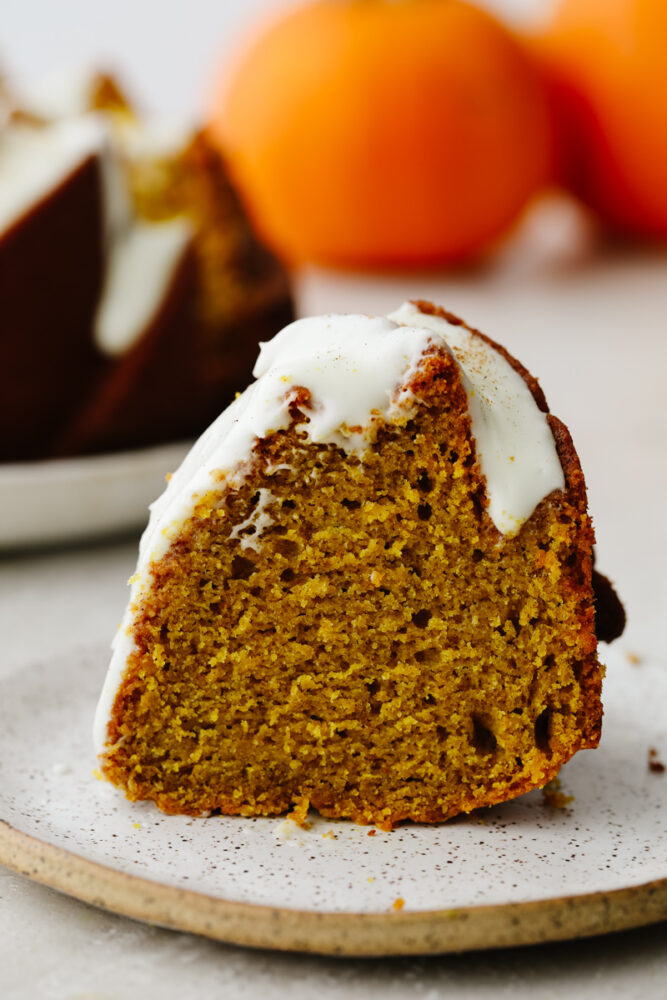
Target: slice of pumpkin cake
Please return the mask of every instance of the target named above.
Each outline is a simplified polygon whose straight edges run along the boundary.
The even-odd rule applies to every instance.
[[[152,799],[164,812],[272,815],[309,804],[322,814],[389,826],[401,820],[436,821],[543,786],[576,751],[599,743],[601,714],[592,566],[593,533],[581,468],[566,428],[549,413],[537,381],[499,346],[429,303],[407,303],[389,318],[358,315],[321,316],[294,322],[261,348],[254,381],[201,437],[152,509],[125,618],[119,633],[96,717],[96,742],[103,774],[133,799]],[[607,614],[607,639],[618,631],[618,613]]]

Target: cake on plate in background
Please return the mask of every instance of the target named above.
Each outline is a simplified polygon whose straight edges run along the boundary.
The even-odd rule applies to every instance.
[[[0,412],[5,430],[0,447],[0,461],[18,461],[130,449],[196,436],[248,381],[259,341],[268,339],[293,317],[287,274],[277,260],[257,241],[228,178],[223,160],[201,132],[141,122],[111,77],[98,74],[63,87],[21,93],[4,84],[0,92]]]

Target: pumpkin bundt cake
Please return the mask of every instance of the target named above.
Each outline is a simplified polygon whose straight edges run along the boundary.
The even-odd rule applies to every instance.
[[[581,469],[566,428],[549,413],[537,381],[499,346],[429,303],[407,303],[389,318],[332,315],[299,320],[262,346],[253,382],[202,436],[154,506],[96,718],[96,742],[103,774],[133,799],[151,799],[167,813],[269,815],[315,807],[322,815],[390,826],[403,819],[431,822],[505,800],[548,782],[577,750],[599,743],[601,715],[592,561],[593,533]],[[613,590],[607,588],[605,638],[618,633],[620,612]]]
[[[197,436],[248,381],[260,340],[267,339],[293,318],[287,275],[279,263],[257,240],[228,179],[224,162],[203,133],[138,120],[112,79],[98,75],[81,80],[64,93],[18,95],[0,85],[0,415],[5,432],[0,443],[0,461],[20,461],[141,447]]]

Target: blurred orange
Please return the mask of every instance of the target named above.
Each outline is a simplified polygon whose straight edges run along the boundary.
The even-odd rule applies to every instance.
[[[550,79],[562,145],[562,165],[566,182],[612,226],[653,236],[667,236],[667,2],[663,0],[561,0],[548,32],[539,42]]]
[[[474,254],[504,232],[548,173],[550,150],[549,119],[539,77],[519,43],[493,17],[460,0],[320,0],[282,15],[250,42],[231,75],[216,90],[210,129],[222,146],[252,215],[268,243],[289,259],[348,265],[415,265],[458,261]]]

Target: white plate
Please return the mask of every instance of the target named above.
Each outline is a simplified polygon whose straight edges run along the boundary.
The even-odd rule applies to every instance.
[[[140,527],[147,522],[148,506],[164,489],[166,474],[175,470],[191,445],[180,442],[140,450],[89,457],[25,463],[0,464],[0,548],[4,549],[79,540]]]
[[[582,752],[562,771],[562,792],[575,797],[567,809],[547,804],[541,792],[532,792],[513,802],[437,826],[404,825],[390,833],[314,816],[309,831],[277,819],[227,817],[193,818],[163,815],[150,803],[130,804],[112,786],[95,778],[90,731],[95,701],[107,660],[106,649],[93,649],[15,673],[0,684],[0,847],[0,860],[71,894],[122,913],[232,941],[256,945],[364,954],[439,951],[570,937],[641,924],[667,917],[667,775],[648,770],[649,747],[667,755],[667,669],[658,662],[632,666],[620,652],[609,657],[603,742],[599,750]]]

